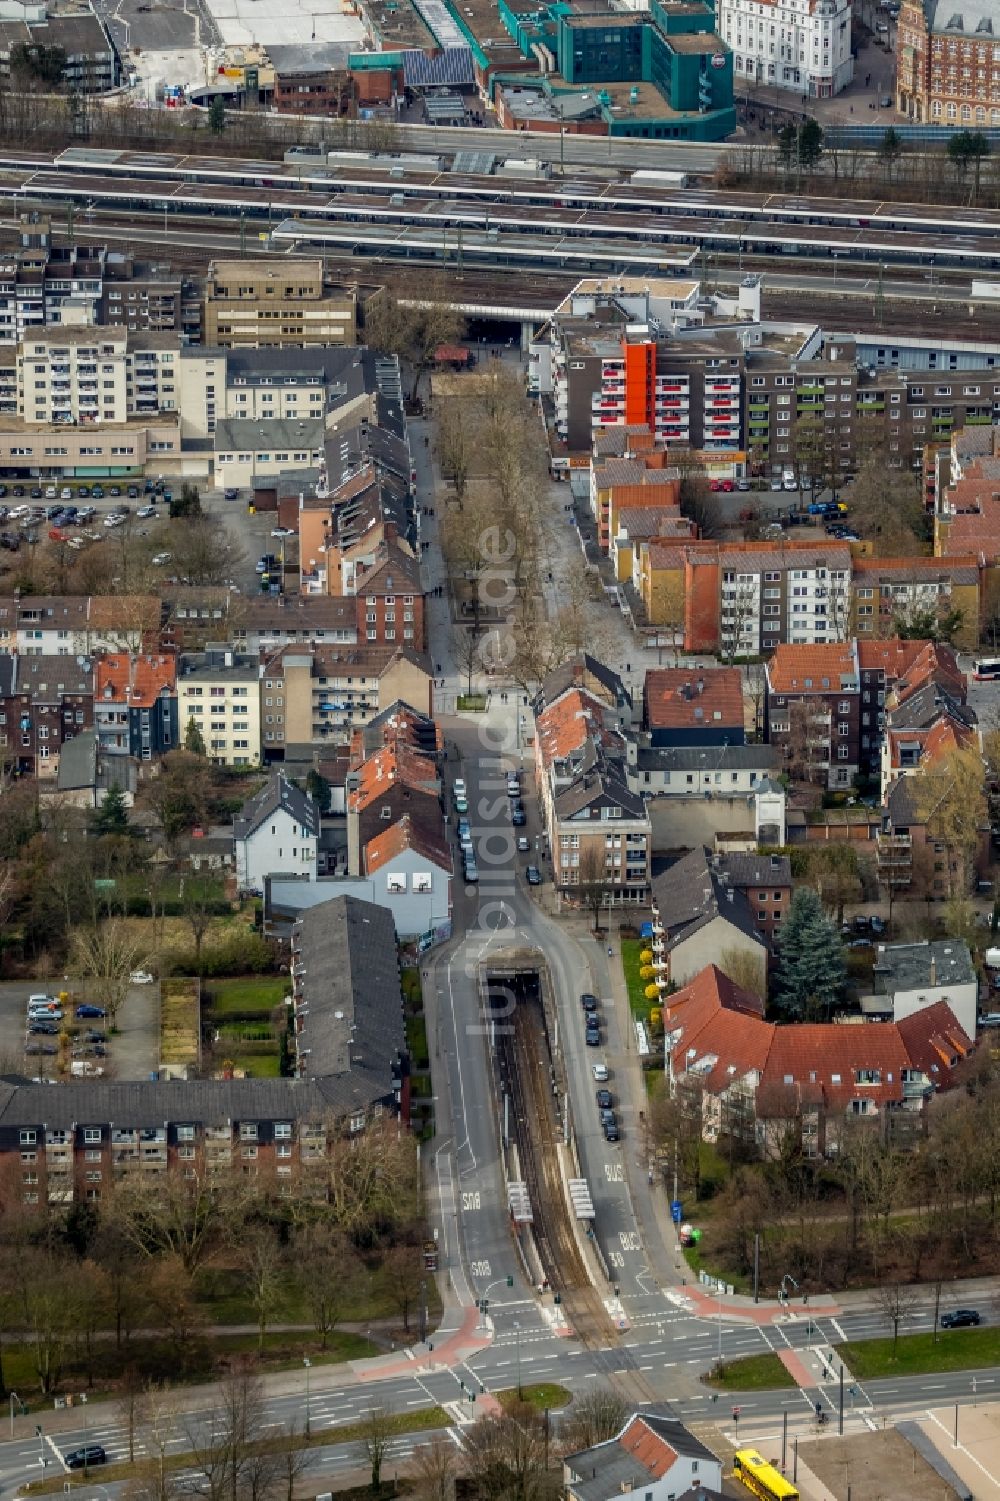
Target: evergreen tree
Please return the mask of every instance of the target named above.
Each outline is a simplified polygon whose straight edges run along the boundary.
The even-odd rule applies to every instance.
[[[193,718],[189,718],[185,731],[184,744],[186,750],[203,757],[206,753],[206,747],[201,730]]]
[[[222,96],[216,96],[211,103],[208,116],[209,127],[213,133],[219,134],[223,133],[226,127],[226,112],[225,101]]]
[[[827,1016],[845,986],[846,972],[843,948],[835,925],[825,914],[818,892],[809,887],[799,887],[794,892],[788,918],[781,930],[779,941],[779,970],[773,1007],[781,1020],[816,1020]]]
[[[800,128],[798,134],[798,152],[800,166],[807,171],[815,168],[820,160],[823,148],[823,129],[815,119],[810,118]]]
[[[328,780],[312,767],[306,777],[306,789],[322,814],[329,812],[331,800],[331,786]]]
[[[95,813],[93,820],[94,832],[100,835],[118,835],[125,834],[128,828],[127,815],[127,804],[124,792],[118,784],[113,784],[108,790],[102,803]]]

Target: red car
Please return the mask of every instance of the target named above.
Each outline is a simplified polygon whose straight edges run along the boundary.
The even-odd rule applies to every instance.
[[[725,479],[721,480],[715,479],[710,482],[710,489],[714,492],[719,492],[730,493],[734,492],[736,487],[734,481],[730,479]]]

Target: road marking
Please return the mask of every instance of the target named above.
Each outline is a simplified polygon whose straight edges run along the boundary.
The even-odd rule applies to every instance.
[[[830,1322],[837,1333],[842,1342],[847,1343],[847,1337],[839,1321],[835,1318],[831,1318]]]
[[[960,1442],[957,1446],[964,1455],[976,1465],[993,1485],[997,1485],[997,1478],[995,1474],[986,1468],[970,1450]],[[954,1437],[953,1432],[949,1431],[933,1411],[927,1410],[926,1415],[930,1420],[938,1425],[948,1435],[950,1443],[954,1446]]]

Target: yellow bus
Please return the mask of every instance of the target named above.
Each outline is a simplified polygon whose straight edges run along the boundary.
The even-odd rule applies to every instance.
[[[734,1476],[754,1495],[765,1501],[798,1501],[799,1493],[796,1487],[782,1475],[776,1467],[766,1462],[757,1450],[747,1448],[736,1451],[734,1458]]]

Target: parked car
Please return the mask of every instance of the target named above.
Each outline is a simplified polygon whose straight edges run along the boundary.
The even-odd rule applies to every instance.
[[[946,1313],[940,1318],[940,1325],[944,1329],[979,1326],[983,1322],[979,1311],[968,1309],[957,1309]]]
[[[535,886],[542,884],[542,876],[540,871],[535,865],[530,865],[526,867],[526,878],[529,885]]]
[[[597,1105],[601,1111],[611,1109],[613,1105],[613,1097],[611,1092],[606,1088],[598,1088],[596,1092]]]
[[[620,1140],[620,1133],[618,1125],[614,1120],[607,1122],[603,1122],[603,1128],[605,1139],[610,1142],[616,1142]]]
[[[736,484],[734,480],[730,479],[714,479],[710,481],[710,491],[715,492],[732,493],[736,488]]]
[[[523,827],[526,823],[526,815],[522,804],[515,802],[512,806],[511,817],[513,826],[518,827]]]
[[[295,529],[284,526],[275,527],[271,532],[271,538],[284,539],[295,535]]]
[[[30,1021],[28,1027],[29,1034],[39,1036],[57,1036],[60,1029],[58,1023],[48,1018],[35,1018]]]
[[[93,498],[97,499],[101,499],[105,498],[105,492],[103,486],[96,484],[92,487],[90,492]],[[81,487],[78,493],[82,496],[86,494],[86,487]]]
[[[593,1013],[597,1011],[598,1007],[598,998],[591,993],[582,993],[580,997],[581,1008],[587,1013]]]
[[[603,1062],[595,1062],[592,1066],[592,1073],[594,1081],[598,1083],[602,1083],[607,1082],[610,1076],[607,1064]]]
[[[236,488],[226,488],[224,491],[224,499],[227,501],[236,501],[239,497],[239,490]]]
[[[526,853],[530,852],[530,841],[527,836],[521,835],[517,839],[517,849],[519,853]]]
[[[25,1055],[34,1056],[53,1056],[57,1054],[58,1050],[57,1044],[52,1042],[30,1041],[25,1044],[24,1051]]]
[[[136,512],[137,518],[144,519],[155,518],[158,514],[156,507],[153,505],[145,505],[138,508]]]
[[[68,1452],[63,1458],[67,1469],[82,1469],[92,1465],[104,1465],[107,1461],[107,1456],[103,1447],[97,1444],[90,1444]]]
[[[599,1028],[588,1028],[585,1034],[585,1042],[587,1046],[592,1047],[600,1046],[601,1040],[601,1036]]]
[[[83,1003],[77,1006],[75,1014],[78,1020],[89,1019],[103,1019],[107,1016],[104,1009],[91,1003]]]
[[[139,488],[135,485],[129,485],[126,492],[129,499],[137,499],[139,496]]]

